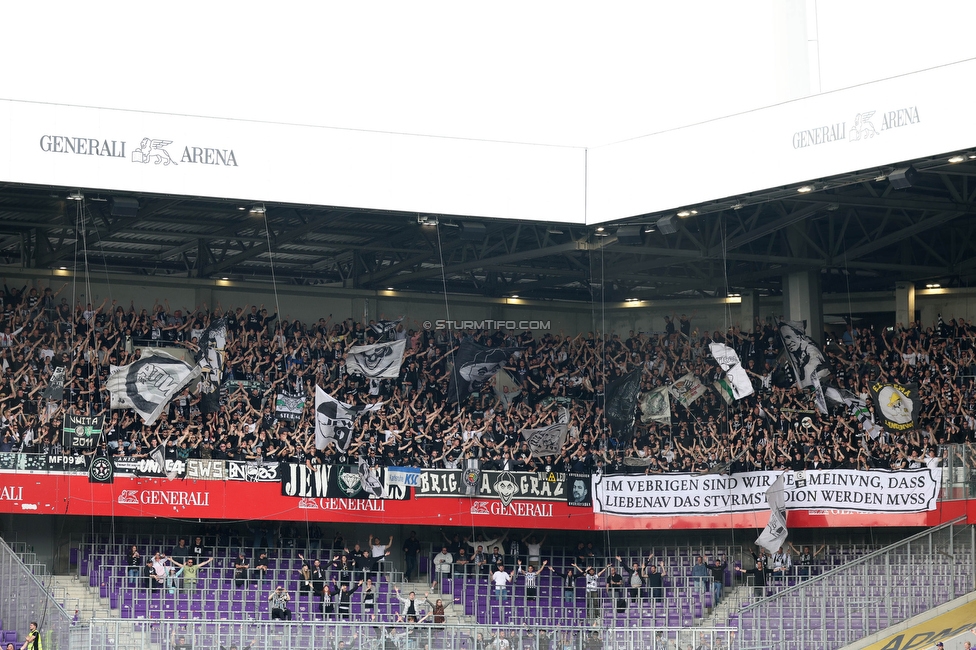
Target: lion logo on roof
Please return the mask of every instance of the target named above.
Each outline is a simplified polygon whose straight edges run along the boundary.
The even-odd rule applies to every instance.
[[[172,143],[172,141],[157,139],[143,138],[140,144],[140,148],[136,149],[132,152],[132,161],[147,164],[152,161],[157,165],[162,164],[165,166],[172,164],[177,165],[168,152],[164,147]]]
[[[849,135],[849,141],[855,141],[872,138],[878,133],[870,120],[876,111],[867,111],[869,112],[860,113],[855,116],[854,125],[850,130]]]

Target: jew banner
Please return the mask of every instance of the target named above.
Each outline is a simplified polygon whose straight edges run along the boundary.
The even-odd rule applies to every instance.
[[[387,481],[385,468],[366,468],[348,465],[321,465],[311,468],[305,464],[287,463],[279,463],[279,473],[282,495],[307,499],[334,498],[357,499],[391,499],[402,500],[408,498],[409,491],[405,486],[392,485]],[[306,509],[313,507],[307,504]]]
[[[875,412],[878,416],[878,422],[887,430],[893,433],[899,433],[913,430],[917,428],[918,408],[918,384],[903,385],[891,382],[875,382],[870,385],[869,390],[875,405]]]

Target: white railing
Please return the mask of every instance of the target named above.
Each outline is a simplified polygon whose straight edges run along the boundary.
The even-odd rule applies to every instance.
[[[94,619],[88,625],[89,649],[112,648],[116,650],[175,650],[183,646],[195,649],[245,649],[252,646],[256,650],[481,650],[673,650],[687,647],[726,650],[736,637],[732,628],[639,628],[608,630],[593,628],[584,630],[554,627],[536,628],[521,626],[476,626],[417,624],[345,624],[333,622],[222,621],[130,621]]]
[[[803,650],[814,647],[826,650],[838,648],[947,602],[972,590],[976,565],[976,528],[965,524],[964,517],[913,536],[789,588],[746,604],[728,621],[742,630],[734,645],[737,650],[746,650],[773,647],[783,650]]]

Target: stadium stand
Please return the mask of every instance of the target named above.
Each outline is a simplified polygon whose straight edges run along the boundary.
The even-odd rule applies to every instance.
[[[361,457],[370,465],[451,468],[474,458],[483,469],[656,473],[788,469],[909,469],[951,462],[972,445],[973,329],[955,321],[874,332],[849,327],[824,347],[836,384],[861,402],[830,405],[828,413],[818,412],[814,395],[798,390],[774,323],[758,323],[754,332],[698,333],[688,318],[658,334],[556,336],[476,331],[447,334],[385,323],[278,322],[277,315],[250,305],[230,310],[172,309],[165,302],[146,309],[56,304],[5,287],[3,302],[9,325],[0,343],[5,422],[2,454],[149,457],[159,449],[167,459],[205,458],[343,465]],[[613,545],[589,557],[568,546],[547,548],[530,597],[526,580],[527,556],[504,558],[513,581],[500,605],[485,563],[454,564],[444,576],[433,571],[440,540],[426,541],[419,582],[405,582],[398,556],[371,574],[343,547],[332,550],[286,527],[278,529],[208,531],[196,589],[189,589],[181,575],[157,585],[149,584],[144,561],[133,578],[126,552],[134,545],[142,558],[177,555],[178,535],[90,534],[75,547],[78,574],[122,619],[141,626],[142,642],[178,646],[174,635],[188,634],[195,644],[214,648],[234,638],[227,625],[253,625],[290,647],[305,647],[326,637],[353,647],[403,646],[462,647],[503,649],[502,630],[529,647],[595,647],[600,643],[722,648],[770,642],[798,648],[805,642],[841,643],[875,631],[962,592],[972,574],[971,552],[942,552],[944,529],[919,534],[930,547],[920,550],[915,538],[891,546],[834,540],[806,567],[799,548],[758,589],[737,570],[752,572],[756,561],[726,537],[707,544]],[[217,413],[200,413],[201,395],[185,391],[172,400],[157,424],[147,427],[130,414],[107,411],[109,367],[133,362],[141,345],[198,351],[199,337],[217,318],[227,318],[225,386]],[[729,404],[711,391],[689,408],[672,408],[671,424],[639,423],[629,447],[609,434],[601,407],[606,386],[632,369],[641,369],[644,392],[668,384],[690,371],[707,385],[720,377],[706,350],[709,342],[726,342],[751,366],[755,395]],[[445,363],[465,339],[492,347],[521,347],[508,367],[522,394],[508,411],[499,408],[492,392],[481,391],[450,410]],[[387,402],[386,409],[366,416],[349,450],[314,448],[314,421],[307,413],[296,421],[277,418],[272,404],[277,393],[310,397],[316,384],[352,403]],[[879,429],[866,386],[878,378],[921,385],[922,404],[917,431],[899,437]],[[406,358],[398,378],[371,382],[344,372],[348,346],[375,343],[380,337],[406,341]],[[372,575],[372,609],[365,607],[361,586],[342,615],[302,588],[302,557],[320,559],[329,578],[352,587]],[[534,459],[518,435],[523,428],[552,423],[559,405],[570,407],[570,436],[558,458]],[[90,451],[62,446],[59,419],[66,413],[79,416],[107,413],[105,443]],[[235,571],[234,559],[241,548],[253,566],[252,537],[267,538],[268,570],[264,579]],[[268,596],[276,584],[290,594],[296,628],[271,622]],[[394,587],[418,592],[420,624],[408,625]],[[58,366],[65,368],[64,401],[54,407],[42,396]],[[726,561],[718,580],[694,568],[698,557]],[[574,563],[602,574],[590,587],[584,574],[564,578]],[[629,569],[637,562],[644,585],[631,592]],[[443,618],[434,621],[433,604],[438,596],[447,602]],[[923,600],[896,591],[911,585],[927,594]],[[105,642],[127,632],[95,628]],[[608,582],[610,565],[624,578],[619,585]],[[662,569],[659,588],[646,565]],[[347,555],[351,570],[336,556]]]

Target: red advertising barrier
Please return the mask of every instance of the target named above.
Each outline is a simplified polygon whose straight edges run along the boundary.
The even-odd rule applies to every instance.
[[[763,528],[768,518],[767,512],[709,515],[629,517],[595,513],[589,508],[568,506],[564,501],[514,501],[505,508],[500,500],[460,497],[395,500],[287,497],[280,494],[280,484],[258,482],[116,477],[114,484],[90,483],[86,475],[4,473],[0,490],[0,513],[198,519],[268,520],[458,526],[578,530],[629,530]],[[787,514],[790,528],[853,527],[930,527],[969,513],[970,521],[976,523],[976,501],[941,501],[934,510],[911,514],[860,513],[838,510],[792,510]]]

